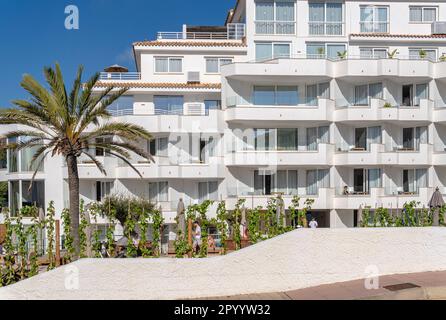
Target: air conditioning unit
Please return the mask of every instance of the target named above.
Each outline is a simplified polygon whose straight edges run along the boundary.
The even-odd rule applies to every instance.
[[[432,23],[432,35],[435,35],[446,34],[446,21],[437,21]]]
[[[200,83],[200,72],[188,72],[188,77],[187,79],[188,83]]]
[[[187,115],[192,116],[201,116],[203,113],[203,109],[202,104],[198,103],[189,103],[191,104],[187,104]]]

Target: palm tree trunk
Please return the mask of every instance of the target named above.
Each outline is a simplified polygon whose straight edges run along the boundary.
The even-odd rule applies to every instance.
[[[71,235],[73,239],[74,255],[74,259],[78,259],[80,252],[79,229],[79,220],[80,214],[79,209],[80,205],[79,198],[79,176],[78,171],[77,158],[73,155],[69,155],[66,157],[68,172],[69,194],[70,211],[71,223]]]

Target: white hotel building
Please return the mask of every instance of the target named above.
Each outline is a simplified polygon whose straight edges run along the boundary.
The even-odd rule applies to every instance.
[[[95,151],[107,169],[106,177],[87,159],[80,160],[81,197],[87,202],[96,201],[111,193],[126,193],[152,200],[162,207],[167,224],[173,224],[178,201],[181,197],[187,205],[204,200],[225,200],[230,210],[239,198],[247,198],[246,207],[266,206],[268,198],[282,192],[287,208],[293,195],[316,199],[311,212],[322,227],[355,227],[359,207],[401,209],[405,202],[415,200],[426,206],[436,186],[446,194],[446,61],[446,1],[376,1],[239,0],[228,16],[224,27],[185,27],[179,32],[159,32],[156,40],[133,43],[137,72],[102,73],[98,91],[108,86],[129,87],[128,94],[111,108],[114,119],[136,123],[148,129],[156,139],[140,143],[154,155],[155,163],[147,163],[135,157],[131,160],[143,175],[143,180],[127,166],[99,150]],[[8,155],[8,163],[0,173],[0,179],[9,181],[10,205],[13,209],[35,202],[42,206],[54,199],[58,213],[68,202],[67,171],[62,158],[48,158],[39,174],[33,192],[28,192],[27,185],[32,176],[29,166],[30,152]]]

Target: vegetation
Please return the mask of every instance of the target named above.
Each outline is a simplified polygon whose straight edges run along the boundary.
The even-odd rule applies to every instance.
[[[399,53],[397,49],[394,49],[394,50],[390,52],[389,50],[387,53],[389,59],[394,59],[398,53]]]
[[[344,52],[337,52],[338,57],[343,60],[345,60],[347,58],[348,54],[348,52],[346,51],[342,51]]]
[[[420,203],[412,200],[411,202],[405,203],[401,212],[394,214],[392,213],[386,208],[381,207],[374,210],[373,215],[370,208],[365,208],[362,213],[362,217],[360,227],[428,227],[433,225],[433,216],[434,210],[439,210],[441,224],[444,225],[444,214],[446,211],[446,205],[438,209],[434,209],[430,210],[426,208],[420,208]]]
[[[8,205],[8,182],[0,182],[0,213],[2,208],[6,208]]]
[[[99,74],[94,75],[84,86],[82,82],[83,67],[79,67],[72,89],[68,94],[59,64],[54,68],[48,67],[43,69],[48,88],[41,84],[30,75],[25,75],[20,85],[31,95],[31,100],[13,100],[14,108],[0,110],[0,125],[7,124],[16,124],[24,126],[29,129],[11,131],[4,136],[12,141],[19,141],[7,143],[6,148],[17,151],[29,148],[37,149],[31,161],[31,166],[37,169],[34,173],[33,180],[40,166],[48,155],[54,156],[59,155],[64,158],[68,169],[71,233],[73,239],[74,259],[80,255],[79,220],[80,215],[78,161],[79,157],[86,156],[95,164],[102,173],[106,174],[104,167],[89,150],[96,148],[106,149],[109,155],[119,158],[126,163],[139,174],[138,170],[130,163],[130,151],[151,161],[152,157],[137,145],[137,141],[151,138],[150,134],[142,127],[127,123],[107,121],[111,116],[107,108],[127,91],[127,88],[116,90],[112,86],[97,94],[93,92],[99,78]]]

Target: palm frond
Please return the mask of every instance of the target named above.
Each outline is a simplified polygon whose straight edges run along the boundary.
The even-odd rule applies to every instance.
[[[92,160],[100,171],[100,172],[106,176],[107,176],[107,173],[101,162],[98,161],[94,156],[89,153],[85,151],[83,151],[82,154],[86,155],[88,158]]]
[[[84,136],[85,139],[92,139],[105,136],[116,136],[120,138],[131,140],[135,140],[140,138],[149,140],[153,137],[147,130],[140,126],[134,124],[122,122],[111,122],[103,125],[99,127],[93,131],[89,133]]]
[[[118,158],[125,162],[128,166],[134,170],[140,177],[142,179],[143,177],[139,170],[137,170],[135,166],[129,161],[128,161],[127,157],[124,157],[118,154],[112,153],[114,152],[109,152],[109,154]]]
[[[70,94],[69,103],[70,114],[74,114],[77,112],[77,108],[80,97],[79,96],[80,91],[82,88],[82,82],[83,66],[79,66],[75,80],[73,84],[73,87]]]

